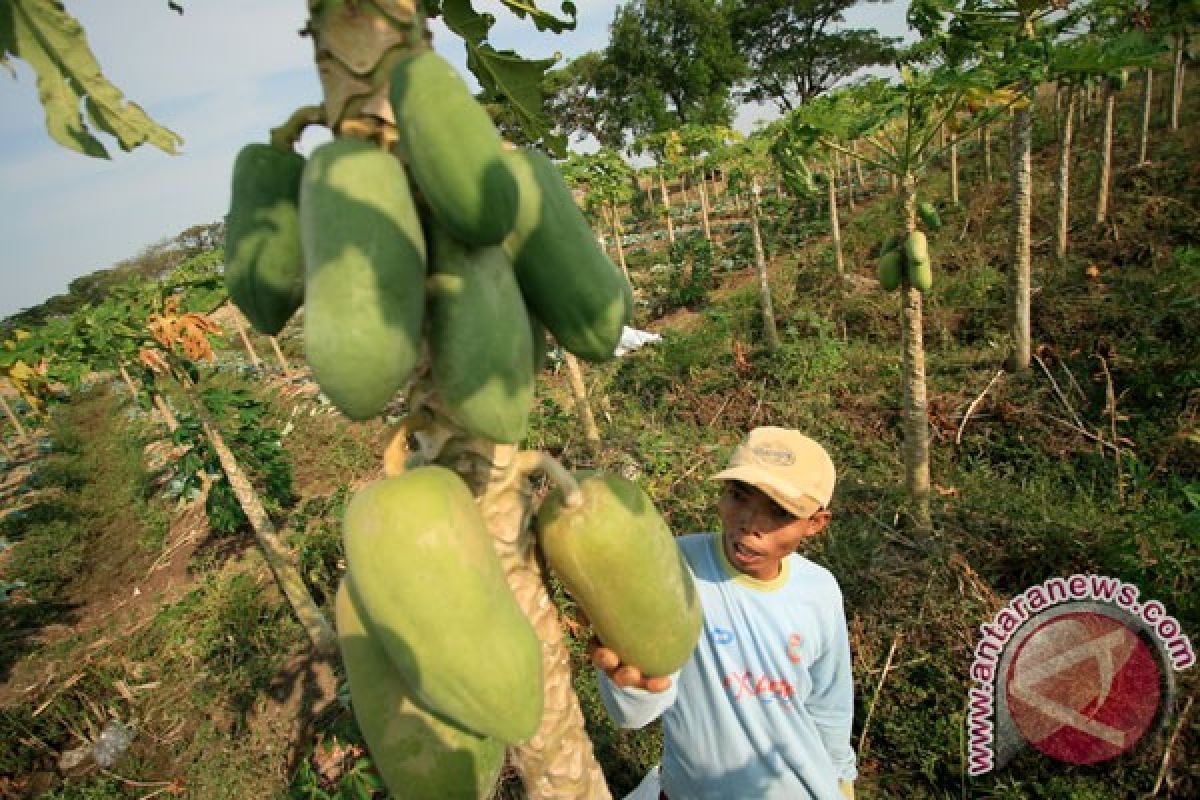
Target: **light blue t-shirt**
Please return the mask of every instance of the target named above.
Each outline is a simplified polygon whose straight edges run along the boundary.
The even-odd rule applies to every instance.
[[[794,553],[783,561],[781,574],[773,581],[760,581],[738,572],[726,559],[719,534],[693,534],[677,540],[695,578],[704,613],[704,628],[692,657],[673,678],[670,690],[659,693],[617,688],[602,671],[598,672],[602,699],[616,725],[637,729],[662,716],[664,737],[661,771],[662,788],[671,800],[841,800],[837,782],[856,778],[856,759],[850,741],[853,712],[853,682],[847,629],[839,586],[829,571]]]

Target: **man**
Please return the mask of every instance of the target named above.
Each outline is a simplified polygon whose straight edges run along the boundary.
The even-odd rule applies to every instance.
[[[705,616],[704,630],[690,660],[674,676],[643,676],[636,665],[620,664],[617,654],[596,642],[591,658],[599,671],[601,696],[613,720],[622,727],[639,728],[662,716],[664,739],[662,762],[628,798],[682,800],[840,800],[852,797],[856,766],[850,739],[853,710],[853,685],[848,637],[840,590],[832,574],[794,552],[799,545],[827,528],[836,474],[831,458],[819,444],[794,430],[766,427],[753,430],[733,454],[729,467],[713,477],[725,483],[717,506],[723,533],[686,535],[677,541],[693,573]]]

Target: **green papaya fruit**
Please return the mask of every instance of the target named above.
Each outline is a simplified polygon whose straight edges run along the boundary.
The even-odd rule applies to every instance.
[[[281,150],[268,144],[252,143],[242,148],[235,160],[232,179],[231,201],[225,229],[225,284],[230,297],[256,330],[269,335],[277,334],[304,301],[304,270],[297,205],[305,159],[294,152]]]
[[[517,443],[525,436],[534,393],[534,362],[532,329],[509,257],[499,245],[470,249],[454,240],[444,229],[436,228],[431,243],[429,294],[431,369],[435,387],[449,414],[469,433],[499,442]]]
[[[890,252],[898,249],[903,243],[905,237],[902,235],[892,235],[885,239],[880,246],[879,253],[880,257]]]
[[[923,201],[917,205],[917,213],[922,222],[929,230],[936,231],[941,229],[942,223],[938,210],[932,203]]]
[[[632,292],[629,283],[596,242],[595,237],[556,166],[542,153],[528,149],[518,149],[504,154],[519,187],[519,208],[516,223],[504,245],[512,258],[520,287],[528,308],[566,350],[587,361],[602,362],[612,358],[624,325],[629,322],[632,306]]]
[[[638,667],[647,676],[663,676],[678,670],[692,654],[700,633],[703,613],[690,571],[671,534],[649,497],[635,483],[613,475],[592,474],[578,480],[584,503],[573,508],[566,505],[561,491],[551,491],[538,510],[537,521],[545,560],[589,618],[601,642],[616,652],[623,662]]]
[[[457,474],[441,466],[423,466],[371,484],[358,491],[346,508],[343,529],[347,565],[365,622],[411,689],[417,703],[476,733],[512,744],[529,739],[539,726],[543,708],[541,645],[508,586],[484,519],[468,487]]]
[[[886,291],[892,291],[898,289],[901,283],[904,267],[904,257],[902,252],[897,249],[892,249],[885,253],[879,258],[877,270],[880,287]]]
[[[411,373],[421,352],[421,332],[424,313],[425,244],[416,210],[402,166],[394,156],[364,141],[346,138],[326,143],[315,149],[303,174],[300,209],[301,231],[306,270],[305,346],[307,359],[323,392],[349,418],[362,421],[380,413]]]
[[[907,236],[904,249],[905,273],[909,285],[923,292],[929,291],[932,287],[932,268],[927,239],[924,233],[918,230],[913,230]]]
[[[373,763],[393,796],[414,800],[444,800],[448,798],[490,798],[504,763],[506,745],[495,739],[474,734],[416,705],[404,679],[370,631],[352,597],[351,577],[347,574],[338,590],[335,603],[337,636],[342,659],[346,669],[353,712],[366,741]]]
[[[436,218],[460,241],[479,246],[499,244],[512,228],[517,212],[517,184],[502,158],[503,148],[501,138],[487,111],[477,102],[452,65],[430,48],[398,61],[391,73],[390,98],[402,150],[406,154],[409,171]]]

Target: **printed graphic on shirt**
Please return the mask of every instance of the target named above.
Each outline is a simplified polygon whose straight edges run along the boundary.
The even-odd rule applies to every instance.
[[[729,629],[718,626],[713,626],[710,630],[710,634],[713,641],[719,645],[725,645],[732,644],[736,639],[735,634]]]
[[[802,637],[799,632],[793,632],[788,639],[787,654],[790,661],[794,664],[799,664],[803,661],[803,656],[801,651]]]
[[[786,702],[793,699],[796,693],[793,684],[785,678],[773,678],[764,674],[756,675],[750,671],[728,673],[723,680],[723,684],[734,701],[740,701],[750,698],[756,698],[765,703],[777,701]]]

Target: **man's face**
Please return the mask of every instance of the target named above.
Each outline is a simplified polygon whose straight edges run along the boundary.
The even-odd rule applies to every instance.
[[[809,519],[799,519],[778,505],[769,497],[755,487],[735,481],[725,481],[718,503],[718,513],[722,522],[724,551],[731,564],[742,573],[760,580],[771,580],[779,575],[783,559],[796,550],[803,540],[823,530],[829,519],[828,511],[821,511]]]

